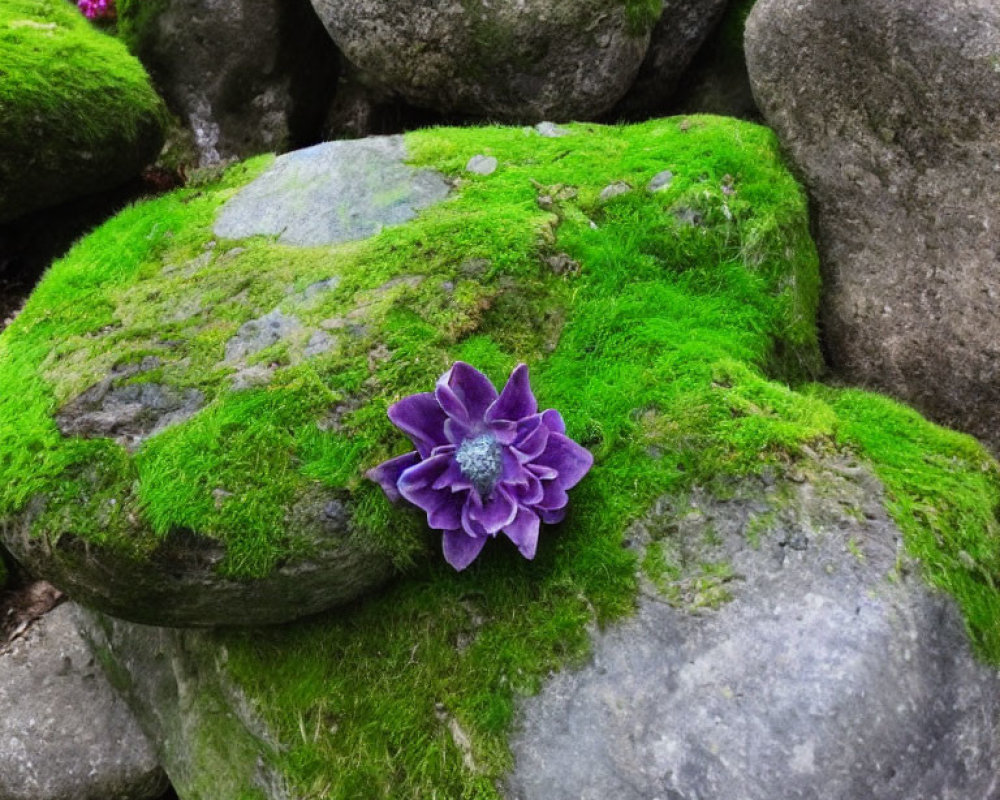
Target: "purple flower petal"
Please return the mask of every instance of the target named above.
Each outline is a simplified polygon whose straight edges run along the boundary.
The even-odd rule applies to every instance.
[[[534,504],[539,510],[554,511],[564,508],[568,502],[568,495],[559,480],[547,481],[543,486],[543,497]]]
[[[502,486],[497,486],[489,498],[482,501],[481,505],[473,504],[469,509],[469,516],[472,521],[479,523],[488,534],[494,535],[513,521],[517,513],[517,504]],[[470,496],[476,493],[471,491]]]
[[[521,463],[528,463],[539,457],[545,450],[551,430],[543,422],[542,415],[536,415],[519,423],[519,430],[518,437],[513,446]]]
[[[460,530],[445,530],[443,538],[443,550],[446,561],[458,571],[464,570],[480,553],[486,541],[486,537],[473,537]]]
[[[461,527],[462,513],[464,498],[457,496],[449,491],[444,493],[439,506],[427,514],[428,524],[432,529],[441,530],[457,529]]]
[[[488,423],[499,419],[515,421],[537,414],[537,402],[531,390],[529,382],[528,367],[524,364],[519,364],[514,370],[496,401],[485,411],[485,418]]]
[[[593,457],[590,452],[564,435],[557,433],[551,433],[549,437],[545,452],[533,462],[542,466],[547,466],[557,470],[559,474],[557,479],[564,489],[572,488],[583,478],[593,464]]]
[[[542,483],[536,476],[529,472],[525,471],[526,481],[524,485],[519,485],[515,487],[515,497],[519,506],[528,507],[532,507],[541,502],[545,496],[545,491]]]
[[[435,397],[446,414],[462,423],[472,427],[483,421],[486,410],[491,406],[498,396],[495,388],[488,378],[477,370],[464,362],[457,362],[438,380],[435,391]]]
[[[397,487],[398,480],[405,470],[420,462],[420,453],[413,451],[388,460],[366,472],[364,476],[380,485],[390,501],[397,502],[401,497]]]
[[[540,520],[537,514],[530,510],[522,507],[518,509],[515,520],[503,529],[504,534],[514,542],[523,556],[528,559],[533,559],[536,552],[539,532]]]
[[[389,419],[409,436],[422,458],[426,458],[434,447],[449,443],[444,431],[446,416],[437,402],[434,394],[428,392],[409,396],[392,405],[388,410]]]
[[[472,484],[462,473],[459,465],[456,461],[452,460],[450,464],[434,482],[430,488],[437,490],[448,489],[453,493],[465,490],[472,490]]]
[[[405,470],[399,478],[397,485],[400,494],[409,501],[429,513],[436,510],[442,504],[442,498],[450,495],[450,489],[432,489],[433,485],[453,460],[450,455],[438,455],[425,460]]]
[[[485,537],[489,535],[483,526],[471,516],[474,510],[481,510],[482,506],[482,502],[477,492],[472,491],[467,494],[462,511],[462,527],[467,534],[478,537]]]
[[[546,524],[556,524],[562,521],[565,517],[566,512],[565,509],[553,510],[555,511],[544,510],[540,510],[540,514],[542,521]]]
[[[561,434],[566,434],[566,427],[563,419],[560,413],[554,409],[548,409],[542,413],[543,423],[553,432]]]

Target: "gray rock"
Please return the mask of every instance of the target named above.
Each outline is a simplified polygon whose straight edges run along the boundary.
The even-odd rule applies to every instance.
[[[598,199],[602,202],[606,202],[614,198],[628,193],[632,191],[631,185],[623,181],[617,181],[601,189]]]
[[[647,185],[647,190],[651,192],[661,191],[670,187],[674,176],[672,172],[668,170],[664,170],[654,175]]]
[[[438,174],[429,170],[416,170],[405,164],[406,150],[401,136],[389,136],[350,141],[329,142],[280,156],[270,168],[224,205],[213,229],[219,237],[236,239],[259,235],[277,236],[280,243],[304,246],[321,245],[370,237],[386,226],[400,224],[413,218],[418,210],[443,199],[449,193],[449,184]]]
[[[910,401],[930,415],[1000,446],[1000,315],[996,314],[1000,288],[1000,71],[996,68],[1000,42],[1000,7],[992,0],[865,0],[836,4],[821,0],[759,0],[748,20],[745,39],[750,77],[759,106],[805,180],[815,208],[817,241],[825,273],[822,311],[827,348],[834,365],[847,380],[882,389]]]
[[[286,339],[303,327],[296,317],[284,314],[280,309],[274,309],[266,315],[244,323],[237,332],[225,345],[225,362],[232,364],[243,360],[249,356]]]
[[[0,789],[2,800],[144,800],[162,795],[168,785],[153,748],[122,699],[116,693],[76,628],[77,607],[65,603],[37,621],[28,632],[0,652]]]
[[[300,533],[296,542],[306,556],[288,559],[264,576],[250,580],[226,577],[217,570],[225,555],[225,543],[178,527],[167,533],[147,561],[138,561],[113,548],[92,547],[66,532],[55,543],[32,533],[33,522],[45,507],[45,498],[37,498],[16,521],[4,527],[5,543],[28,573],[43,574],[76,600],[120,617],[146,624],[199,627],[264,625],[284,622],[342,604],[385,582],[395,572],[391,560],[356,545],[352,520],[332,519],[323,512],[331,498],[321,492],[296,499],[287,517]],[[225,502],[225,486],[215,499]]]
[[[541,136],[545,138],[560,138],[569,135],[570,131],[555,124],[549,121],[544,121],[537,123],[534,127],[535,131]]]
[[[727,4],[727,0],[663,0],[663,9],[659,20],[653,29],[649,48],[632,87],[613,111],[614,117],[647,118],[661,113],[674,94],[686,70],[701,46],[717,24]]]
[[[86,609],[79,617],[81,632],[115,678],[115,682],[143,727],[150,732],[170,781],[180,797],[201,800],[242,797],[265,797],[271,800],[288,800],[289,794],[271,765],[279,755],[278,747],[251,704],[226,674],[227,650],[217,637],[207,632],[136,625]]]
[[[99,437],[112,438],[130,449],[139,445],[143,440],[191,417],[205,404],[204,394],[196,389],[181,389],[154,382],[127,382],[130,378],[160,366],[157,358],[147,358],[141,363],[113,370],[111,374],[64,405],[57,413],[55,419],[61,433],[66,436]]]
[[[476,155],[471,158],[466,165],[465,170],[474,174],[483,175],[489,175],[496,171],[498,164],[498,160],[493,156]]]
[[[636,618],[596,635],[592,658],[584,668],[556,676],[538,696],[522,702],[508,800],[629,800],[710,798],[832,800],[995,799],[1000,797],[1000,678],[973,658],[954,602],[928,589],[900,555],[900,534],[885,512],[880,485],[864,471],[835,462],[796,483],[751,482],[736,489],[734,499],[720,500],[701,491],[675,509],[667,500],[631,532],[636,548],[658,543],[683,574],[702,564],[702,575],[676,584],[647,582]]]
[[[151,12],[148,4],[122,4],[120,24],[131,46],[150,71],[167,102],[192,130],[201,166],[267,151],[282,151],[318,140],[325,109],[336,87],[340,57],[307,0],[164,0]]]
[[[429,3],[422,0],[313,0],[314,7],[343,54],[359,71],[364,82],[390,95],[397,95],[408,102],[447,113],[475,114],[511,121],[590,118],[610,109],[627,91],[647,51],[649,28],[630,21],[626,4],[601,0],[500,0],[488,4],[451,0]]]

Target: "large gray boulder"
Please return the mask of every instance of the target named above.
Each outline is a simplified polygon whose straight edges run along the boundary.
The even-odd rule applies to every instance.
[[[536,122],[545,119],[592,118],[611,108],[627,91],[645,57],[653,20],[630,14],[626,4],[601,0],[504,0],[489,4],[447,0],[313,0],[313,4],[337,45],[371,85],[415,104],[450,113],[485,115],[496,119]]]
[[[885,389],[912,402],[931,415],[982,437],[995,446],[1000,440],[1000,317],[996,312],[1000,288],[1000,116],[1000,7],[991,0],[861,0],[844,4],[817,0],[759,0],[749,19],[745,36],[748,64],[756,100],[805,180],[815,206],[818,243],[825,271],[824,327],[830,358],[848,380]]]
[[[592,659],[583,669],[558,674],[540,694],[522,703],[520,727],[513,745],[516,766],[508,782],[508,800],[624,800],[726,798],[733,800],[832,800],[995,799],[1000,797],[1000,681],[995,671],[973,660],[955,603],[927,589],[902,557],[900,533],[885,513],[880,485],[863,469],[838,461],[815,467],[801,484],[746,482],[726,501],[698,491],[688,503],[665,502],[631,532],[633,547],[664,546],[668,564],[701,565],[702,577],[664,586],[647,585],[636,617],[596,635]]]
[[[121,3],[121,28],[130,45],[149,70],[171,108],[190,127],[202,166],[228,159],[310,144],[319,139],[326,107],[336,86],[340,57],[307,0],[167,0],[152,7],[143,0]]]
[[[36,622],[23,637],[0,649],[0,777],[0,797],[4,800],[143,800],[160,796],[168,785],[152,747],[125,704],[112,687],[77,629],[77,607],[65,603]]]

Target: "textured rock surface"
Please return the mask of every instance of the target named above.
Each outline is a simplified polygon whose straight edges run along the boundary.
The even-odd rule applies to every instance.
[[[120,691],[154,744],[176,792],[186,800],[212,800],[231,797],[264,796],[277,800],[290,797],[266,761],[277,755],[277,748],[263,724],[256,718],[251,704],[226,676],[227,650],[212,635],[197,631],[159,628],[123,622],[90,610],[79,614],[79,628],[95,653],[99,653]]]
[[[614,115],[640,119],[662,113],[678,87],[685,72],[697,52],[717,23],[727,4],[727,0],[663,0],[663,12],[652,31],[649,49],[631,88],[614,110]]]
[[[939,4],[915,0],[870,0],[836,4],[821,0],[759,0],[748,21],[746,43],[751,80],[758,103],[806,181],[815,206],[819,246],[826,274],[823,315],[830,358],[849,380],[885,389],[914,403],[930,415],[997,443],[1000,408],[1000,317],[996,312],[1000,288],[1000,70],[1000,10],[992,0],[951,0]]]
[[[586,668],[558,675],[539,695],[524,702],[514,748],[516,764],[506,792],[510,800],[615,798],[619,800],[722,798],[761,800],[784,798],[911,800],[918,797],[954,800],[1000,798],[1000,682],[996,672],[973,660],[958,612],[950,599],[929,592],[901,555],[900,535],[885,513],[879,484],[861,468],[838,463],[821,467],[799,484],[745,483],[725,502],[696,491],[688,505],[665,502],[631,532],[633,547],[664,546],[668,563],[704,565],[701,579],[647,586],[636,617],[596,636],[593,656]]]
[[[326,106],[336,86],[339,56],[307,0],[166,0],[151,9],[147,0],[121,2],[121,25],[135,52],[146,65],[171,108],[184,119],[193,132],[202,166],[227,159],[310,144],[319,138]]]
[[[413,218],[418,210],[444,198],[450,186],[439,174],[426,170],[415,170],[405,164],[406,152],[402,137],[389,136],[353,141],[329,142],[279,157],[269,170],[244,189],[222,209],[215,226],[215,233],[226,238],[243,238],[255,235],[277,235],[282,243],[309,246],[359,239],[374,235],[384,227],[405,222]]]
[[[166,788],[166,781],[152,747],[121,698],[115,692],[77,630],[77,607],[66,603],[39,620],[26,634],[0,653],[0,791],[3,800],[141,800],[158,797]]]
[[[630,22],[625,4],[596,0],[509,0],[488,4],[448,1],[406,0],[313,0],[314,6],[336,43],[369,83],[410,102],[449,113],[468,113],[515,121],[592,118],[609,109],[626,92],[646,54],[650,32],[643,25]]]

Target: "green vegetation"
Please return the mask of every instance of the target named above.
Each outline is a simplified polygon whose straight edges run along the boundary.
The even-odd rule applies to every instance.
[[[118,40],[97,31],[72,4],[62,0],[0,0],[0,188],[0,221],[78,194],[109,188],[132,176],[155,157],[162,142],[163,107],[141,65]]]
[[[981,656],[995,665],[1000,662],[1000,468],[973,438],[930,424],[915,411],[886,398],[859,391],[838,391],[816,388],[815,392],[829,402],[839,416],[838,440],[853,447],[870,460],[887,491],[888,509],[904,534],[907,552],[919,560],[923,575],[935,586],[954,596],[963,610],[970,638]]]
[[[658,21],[663,12],[663,3],[659,0],[621,0],[625,5],[628,22],[632,33],[637,35],[649,32]]]
[[[931,580],[958,595],[981,653],[997,663],[997,466],[968,438],[944,432],[877,396],[806,386],[821,367],[814,324],[819,276],[802,191],[782,166],[774,136],[766,129],[730,120],[694,116],[627,127],[570,126],[571,137],[548,139],[514,128],[438,129],[408,135],[412,161],[460,179],[459,191],[412,222],[362,242],[322,248],[289,248],[262,237],[236,243],[215,241],[209,228],[220,205],[269,163],[262,157],[229,171],[219,183],[190,188],[130,209],[92,234],[52,270],[0,343],[0,516],[15,516],[38,494],[52,499],[35,523],[38,536],[69,531],[143,559],[171,529],[188,527],[227,544],[226,571],[243,577],[264,574],[298,546],[286,514],[289,504],[319,487],[349,495],[359,537],[411,569],[380,595],[291,626],[216,635],[228,654],[227,668],[281,744],[274,764],[302,797],[492,798],[509,762],[507,736],[518,694],[535,691],[549,673],[585,656],[590,626],[618,619],[633,610],[639,565],[622,544],[624,531],[657,497],[789,465],[809,448],[855,447],[872,462],[890,491],[893,512]],[[457,358],[472,362],[499,384],[519,360],[528,362],[539,403],[563,410],[571,435],[595,452],[595,468],[572,495],[566,522],[543,530],[537,559],[528,563],[497,539],[468,571],[456,574],[440,559],[438,537],[424,529],[421,515],[391,506],[361,473],[409,446],[384,416],[387,406],[401,395],[424,390]],[[195,417],[148,441],[133,455],[109,440],[64,438],[52,422],[53,411],[119,366],[154,355],[160,365],[135,378],[203,391],[208,405]],[[253,360],[276,367],[270,386],[233,392],[223,346],[241,324],[277,308],[296,315],[306,327],[359,314],[365,329],[327,354],[306,361],[296,339],[259,353]],[[728,565],[703,562],[684,575],[665,541],[646,553],[646,574],[681,582],[678,602],[711,606],[725,601]],[[486,178],[462,172],[474,154],[496,155],[500,169]],[[603,203],[600,189],[619,179],[636,189]],[[327,292],[305,300],[304,288],[333,276],[341,282]],[[674,178],[662,192],[645,191],[649,178],[669,168]],[[470,740],[467,753],[455,741],[458,726]]]

